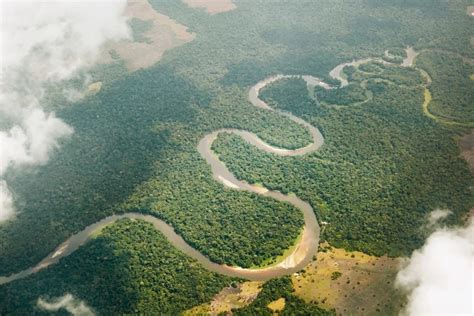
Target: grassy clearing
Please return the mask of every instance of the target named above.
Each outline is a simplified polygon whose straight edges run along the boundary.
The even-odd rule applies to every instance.
[[[399,263],[397,259],[370,256],[360,252],[349,252],[342,249],[332,248],[326,243],[318,253],[316,261],[307,266],[303,273],[297,273],[292,276],[292,282],[295,290],[295,294],[307,302],[317,303],[320,307],[327,309],[335,308],[338,314],[385,314],[390,315],[397,314],[403,302],[403,295],[397,291],[393,286]]]
[[[273,312],[276,313],[282,311],[285,307],[286,300],[283,297],[271,302],[266,306]]]
[[[190,316],[205,315],[209,315],[211,312],[211,308],[209,303],[205,303],[205,304],[200,305],[192,308],[192,309],[187,310],[182,313],[183,316]]]
[[[242,308],[250,304],[258,295],[262,291],[263,282],[250,281],[239,284],[235,288],[231,287],[227,287],[223,289],[215,296],[211,302],[196,306],[184,312],[183,315],[187,316],[202,315],[217,315],[221,313],[226,313],[231,312],[231,309]]]

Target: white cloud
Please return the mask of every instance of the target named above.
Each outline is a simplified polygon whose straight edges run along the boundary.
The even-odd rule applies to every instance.
[[[453,213],[449,210],[443,209],[437,209],[429,213],[428,220],[428,227],[432,227],[437,224],[440,220],[444,219]]]
[[[433,211],[428,215],[428,217],[427,222],[425,226],[425,228],[431,231],[435,228],[440,226],[441,223],[442,225],[442,220],[446,218],[453,213],[449,210],[444,209],[437,209]]]
[[[2,68],[16,67],[22,69],[27,68],[29,74],[44,81],[50,79],[56,80],[67,79],[78,69],[86,65],[90,65],[99,54],[101,45],[108,40],[119,40],[129,36],[129,32],[125,17],[123,15],[127,0],[87,1],[2,1],[2,55],[3,63]]]
[[[19,124],[14,126],[9,131],[0,131],[0,148],[2,148],[2,154],[0,157],[0,174],[3,174],[9,166],[18,166],[26,164],[44,164],[48,159],[48,155],[51,150],[58,147],[58,141],[60,138],[71,134],[73,130],[66,124],[52,113],[47,114],[41,108],[35,108],[27,112]]]
[[[62,139],[72,134],[74,130],[53,113],[48,113],[41,104],[46,84],[54,84],[73,77],[81,70],[91,66],[100,54],[101,46],[108,41],[130,37],[126,19],[123,15],[126,5],[126,0],[85,1],[17,1],[2,1],[0,5],[1,26],[0,33],[1,44],[0,93],[0,180],[8,168],[16,168],[26,165],[37,165],[46,163],[52,150],[57,149]],[[4,180],[0,187],[0,221],[7,219],[12,213],[13,199]],[[66,98],[75,98],[71,91],[64,91]]]
[[[61,310],[59,309],[64,309],[70,313],[75,316],[91,316],[95,315],[91,308],[87,306],[87,304],[83,301],[75,298],[69,293],[61,297],[57,298],[47,301],[45,299],[39,298],[37,301],[37,306],[41,309],[46,311],[55,312]]]
[[[474,298],[473,294],[474,270],[474,222],[472,219],[468,226],[449,229],[445,228],[439,229],[429,236],[425,244],[421,249],[414,251],[406,266],[398,273],[396,283],[398,287],[408,291],[408,304],[403,314],[420,316],[427,315],[472,315],[474,311],[473,306]]]
[[[9,219],[13,214],[13,202],[12,195],[7,186],[5,181],[0,179],[0,222]]]

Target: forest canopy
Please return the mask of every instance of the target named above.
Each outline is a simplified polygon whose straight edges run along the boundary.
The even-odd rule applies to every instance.
[[[8,172],[5,177],[15,197],[16,219],[0,224],[0,276],[8,275],[36,265],[67,238],[106,216],[128,212],[150,213],[172,226],[189,244],[215,262],[246,267],[257,266],[289,249],[299,235],[304,224],[302,213],[292,206],[261,195],[229,189],[212,179],[211,169],[195,148],[204,135],[221,128],[249,130],[271,145],[292,149],[305,146],[312,140],[306,128],[279,114],[255,107],[248,100],[248,88],[266,77],[279,74],[316,76],[333,85],[341,84],[328,73],[338,64],[371,57],[384,58],[387,49],[390,62],[400,62],[408,45],[420,53],[414,66],[426,70],[433,82],[427,86],[433,98],[428,108],[431,114],[463,124],[450,126],[423,114],[425,78],[416,68],[372,62],[343,70],[350,84],[339,90],[309,89],[301,78],[277,81],[261,91],[261,97],[273,108],[290,112],[318,128],[326,140],[320,151],[299,157],[281,157],[260,151],[234,134],[220,134],[212,148],[238,179],[297,196],[311,204],[319,221],[327,223],[321,238],[333,246],[377,255],[404,256],[421,246],[426,236],[425,226],[428,213],[437,208],[450,209],[453,214],[444,222],[457,225],[474,204],[473,179],[460,155],[455,139],[468,131],[463,125],[474,121],[472,66],[468,63],[474,56],[471,42],[473,19],[466,15],[465,1],[348,0],[294,1],[240,0],[232,11],[211,15],[174,0],[149,0],[155,10],[188,27],[188,31],[198,34],[193,41],[167,52],[155,66],[129,73],[122,59],[95,68],[87,75],[103,84],[99,92],[75,102],[67,101],[61,91],[78,83],[73,81],[48,89],[45,97],[50,108],[75,131],[70,138],[63,140],[47,164]],[[27,278],[0,287],[0,314],[40,314],[35,306],[38,297],[61,297],[66,291],[88,302],[100,314],[174,314],[208,301],[232,280],[209,272],[170,245],[162,235],[145,222],[125,220],[106,228],[102,234],[53,266]],[[311,305],[307,306],[291,293],[285,278],[270,281],[252,305],[236,314],[268,313],[267,303],[285,296],[289,315],[301,310],[320,315],[328,313]],[[150,28],[150,22],[131,20],[134,41],[147,41],[142,34]]]

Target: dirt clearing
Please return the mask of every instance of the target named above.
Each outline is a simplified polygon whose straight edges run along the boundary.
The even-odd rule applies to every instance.
[[[223,12],[227,12],[228,11],[233,10],[237,7],[236,6],[232,1],[233,0],[183,0],[183,2],[192,8],[198,8],[205,9],[207,13],[211,14],[212,15]]]
[[[250,281],[239,284],[235,287],[226,287],[217,294],[210,303],[202,304],[184,312],[183,315],[200,315],[204,314],[211,315],[216,315],[223,313],[231,312],[232,309],[242,308],[250,304],[258,295],[262,289],[263,282]]]
[[[118,55],[118,57],[124,60],[129,71],[133,71],[151,66],[158,62],[164,53],[166,51],[184,44],[191,41],[195,38],[195,34],[187,32],[187,27],[178,23],[167,16],[156,12],[147,0],[129,0],[125,12],[125,16],[143,23],[151,22],[149,28],[141,32],[140,37],[146,40],[138,41],[134,41],[133,39],[120,41],[107,44],[103,51],[101,59],[103,63],[109,63],[114,61],[113,55]]]

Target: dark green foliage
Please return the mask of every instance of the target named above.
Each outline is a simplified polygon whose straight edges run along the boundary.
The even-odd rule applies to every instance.
[[[342,273],[338,271],[336,271],[332,273],[331,276],[331,280],[336,280],[342,276]]]
[[[150,30],[153,26],[153,21],[149,20],[145,21],[137,18],[133,18],[128,21],[128,26],[129,24],[131,31],[132,29],[132,38],[134,42],[140,42],[151,43],[152,41],[144,35],[144,33]]]
[[[54,298],[69,293],[84,301],[98,313],[105,315],[131,314],[175,315],[184,310],[210,300],[214,295],[231,282],[229,278],[223,277],[207,271],[196,262],[177,250],[148,222],[125,219],[105,228],[100,235],[69,256],[64,258],[58,264],[27,278],[0,287],[0,314],[5,315],[14,314],[21,315],[41,314],[36,305],[38,298]]]
[[[253,194],[224,188],[221,184],[216,183],[206,165],[202,164],[202,159],[195,151],[179,153],[175,157],[176,161],[161,161],[157,163],[157,170],[156,179],[149,181],[139,188],[138,193],[130,199],[126,207],[133,209],[139,203],[144,203],[144,208],[150,208],[152,213],[171,223],[177,232],[194,247],[208,256],[212,261],[247,267],[260,264],[263,260],[280,255],[283,251],[291,246],[298,235],[303,224],[301,212],[290,205],[277,202],[273,199],[259,197]]]
[[[416,62],[418,67],[425,69],[433,80],[430,89],[432,96],[432,100],[429,106],[429,111],[437,116],[441,116],[450,120],[465,122],[474,122],[474,81],[470,77],[474,72],[474,66],[466,61],[460,57],[452,54],[434,51],[423,53],[419,56]]]
[[[251,304],[244,308],[233,310],[234,315],[240,316],[249,315],[273,315],[272,311],[266,306],[271,302],[280,298],[285,298],[285,309],[278,315],[334,315],[334,311],[328,311],[320,308],[313,304],[303,302],[304,301],[292,294],[293,290],[291,281],[289,277],[282,277],[284,278],[274,279],[269,281],[264,285],[262,290],[256,299]]]
[[[357,68],[351,65],[349,66],[345,66],[343,69],[343,75],[345,75],[350,82],[353,78],[353,75],[357,72]]]
[[[399,64],[403,62],[403,58],[399,56],[394,56],[391,55],[387,56],[383,56],[382,59],[388,62],[396,64]]]
[[[298,234],[302,224],[302,214],[290,206],[250,194],[226,190],[212,178],[209,168],[194,148],[207,131],[225,127],[243,128],[254,131],[270,143],[283,146],[295,140],[298,147],[308,144],[310,139],[306,130],[278,114],[255,108],[242,96],[242,105],[236,108],[228,99],[230,94],[210,105],[210,97],[187,82],[175,76],[165,66],[154,69],[137,72],[106,87],[98,95],[58,113],[76,130],[72,138],[62,146],[60,155],[55,155],[48,164],[29,172],[11,173],[7,177],[20,202],[26,201],[18,218],[0,229],[0,274],[21,270],[38,262],[71,234],[110,214],[128,210],[152,213],[166,220],[190,243],[217,262],[247,266],[258,263],[273,255],[277,255],[290,246]],[[117,206],[136,191],[136,186],[152,178],[125,206]]]
[[[248,266],[279,253],[293,242],[302,226],[301,212],[287,205],[252,194],[225,189],[212,179],[210,169],[196,151],[196,145],[205,134],[216,129],[229,127],[249,130],[273,145],[294,148],[306,145],[309,139],[308,131],[280,115],[251,106],[247,100],[248,87],[270,75],[279,73],[314,75],[336,85],[328,77],[329,71],[339,63],[372,56],[381,56],[387,48],[414,45],[416,50],[431,48],[450,50],[470,57],[474,56],[470,41],[473,19],[465,15],[465,1],[383,0],[352,0],[291,1],[241,0],[237,10],[211,16],[175,0],[150,0],[154,8],[189,27],[197,36],[194,41],[166,53],[157,66],[127,75],[122,61],[93,71],[93,80],[105,80],[101,92],[74,105],[53,99],[51,107],[76,131],[45,165],[9,173],[6,177],[15,195],[17,218],[0,226],[0,275],[16,272],[37,263],[67,237],[109,214],[130,210],[151,213],[166,220],[191,244],[216,261]],[[397,67],[374,75],[352,74],[354,85],[364,80],[373,97],[362,105],[339,107],[324,106],[309,98],[304,83],[298,80],[278,82],[263,94],[272,106],[292,112],[321,129],[326,141],[320,152],[302,157],[282,158],[259,151],[232,135],[222,135],[216,145],[223,159],[239,178],[285,192],[293,192],[313,205],[318,217],[329,222],[323,237],[336,246],[379,254],[406,254],[421,245],[424,237],[419,229],[427,213],[436,207],[451,208],[454,214],[449,221],[456,223],[472,204],[472,180],[453,140],[455,133],[424,117],[420,108],[423,101],[419,75],[410,69],[401,70]],[[31,313],[30,307],[38,295],[60,296],[67,290],[89,301],[99,311],[107,311],[112,301],[125,314],[127,304],[141,296],[140,287],[121,271],[128,269],[130,246],[116,242],[112,252],[97,240],[59,265],[31,278],[2,288],[2,313]],[[433,75],[432,93],[438,100],[451,100],[448,85],[436,86],[445,73],[457,83],[459,76],[451,74],[448,68],[455,67],[457,73],[464,73],[457,62],[424,61],[423,53],[417,61]],[[465,108],[468,85],[460,81],[461,91],[454,87],[452,97]],[[179,281],[184,286],[207,280],[206,274],[196,279],[186,273]],[[99,261],[95,252],[116,254],[118,263]],[[448,116],[463,118],[462,108],[450,103]],[[286,302],[301,307],[295,297]],[[81,285],[67,286],[69,279]],[[136,269],[134,278],[145,272]],[[29,305],[19,298],[28,296]],[[160,286],[172,286],[172,280]],[[102,288],[98,280],[106,280]]]
[[[358,70],[365,72],[372,73],[380,73],[385,67],[382,63],[376,62],[370,62],[362,64],[358,67]]]
[[[386,68],[379,74],[373,76],[393,82],[397,85],[405,85],[411,87],[424,84],[424,80],[422,76],[419,71],[413,68],[409,67],[401,67],[391,66]]]
[[[343,88],[337,89],[331,89],[327,90],[318,86],[315,89],[315,95],[318,101],[324,104],[337,105],[349,105],[367,100],[366,90],[362,88],[359,84],[349,84]]]
[[[426,85],[426,80],[420,72],[420,71],[412,67],[402,67],[395,65],[382,65],[381,63],[373,62],[368,62],[370,63],[360,65],[358,68],[359,71],[353,74],[350,78],[355,81],[352,84],[360,83],[364,88],[366,82],[372,80],[380,82],[384,82],[397,85],[398,86],[405,86],[412,87]]]
[[[81,72],[71,79],[59,84],[48,84],[45,90],[45,95],[41,102],[48,111],[60,111],[68,107],[74,106],[74,104],[84,93],[84,97],[88,97],[88,85],[94,82],[100,81],[104,83],[108,83],[122,77],[127,74],[127,71],[124,60],[118,59],[111,63],[107,64],[97,64],[92,68]],[[78,95],[71,98],[71,93]],[[115,52],[113,49],[111,52]]]
[[[384,92],[389,84],[389,83],[385,81],[381,81],[374,79],[369,79],[367,82],[366,86],[368,90],[369,90],[374,94],[380,94]]]
[[[387,50],[388,55],[391,55],[397,57],[401,57],[402,59],[406,57],[406,53],[404,49],[405,48],[398,47],[394,47],[396,48],[391,48]]]
[[[16,194],[22,211],[15,220],[0,228],[0,238],[2,245],[0,249],[0,274],[4,274],[8,271],[17,271],[38,262],[57,245],[71,234],[100,219],[113,212],[116,204],[130,195],[138,184],[151,176],[151,165],[164,149],[169,137],[165,130],[158,133],[151,131],[156,118],[178,122],[187,122],[193,117],[193,108],[206,101],[204,95],[185,82],[163,69],[151,78],[152,72],[148,71],[138,72],[124,80],[117,81],[115,85],[83,103],[65,109],[58,114],[74,128],[74,135],[61,147],[61,154],[53,157],[48,164],[30,171],[11,173],[7,175],[8,183]],[[172,96],[178,87],[185,89],[190,93],[176,97]],[[168,82],[156,88],[155,81]],[[21,254],[28,251],[28,255]]]
[[[469,190],[472,180],[465,162],[458,157],[458,149],[453,139],[454,133],[441,127],[422,113],[423,91],[421,87],[398,86],[393,84],[369,82],[369,86],[373,93],[373,99],[361,106],[351,106],[342,108],[320,105],[309,98],[303,80],[293,79],[276,83],[262,92],[262,97],[278,108],[292,112],[320,128],[325,137],[325,143],[319,152],[301,157],[281,158],[256,150],[233,135],[222,137],[215,144],[216,149],[225,163],[238,177],[252,183],[261,183],[268,188],[285,192],[293,192],[313,205],[320,219],[329,222],[322,236],[334,246],[360,250],[372,254],[406,255],[423,243],[424,235],[419,229],[423,224],[427,213],[438,207],[451,209],[455,214],[451,221],[459,221],[473,202],[473,195]],[[444,155],[434,155],[437,151]]]
[[[365,43],[370,44],[379,41],[383,41],[385,36],[398,36],[394,34],[401,32],[402,30],[402,25],[396,18],[388,17],[381,18],[380,16],[373,16],[365,14],[357,15],[349,22],[352,32],[344,38],[346,42],[352,45],[360,45]]]

